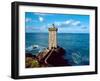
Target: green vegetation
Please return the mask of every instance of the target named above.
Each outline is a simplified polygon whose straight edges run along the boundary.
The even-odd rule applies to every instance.
[[[40,66],[38,61],[37,60],[33,60],[31,63],[31,67],[33,68],[34,67],[39,67]]]
[[[26,63],[25,61],[26,65],[26,68],[31,68],[40,67],[40,65],[37,59],[29,57],[26,57]]]

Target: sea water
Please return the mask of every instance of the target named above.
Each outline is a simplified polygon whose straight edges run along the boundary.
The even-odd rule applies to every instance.
[[[70,65],[74,66],[75,65],[89,65],[89,34],[87,33],[58,33],[57,36],[57,42],[58,46],[59,46],[65,49],[66,53],[64,56],[64,59],[67,59]],[[35,55],[42,51],[46,48],[48,47],[48,33],[25,33],[25,40],[26,48],[25,46],[26,52],[30,52],[34,55]]]

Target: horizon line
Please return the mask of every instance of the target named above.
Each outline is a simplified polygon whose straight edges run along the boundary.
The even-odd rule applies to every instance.
[[[48,33],[48,32],[25,32],[25,33]],[[57,32],[57,33],[66,33],[66,32]],[[81,34],[89,34],[89,33],[81,33]],[[75,34],[75,33],[77,34],[77,32],[73,32]],[[79,32],[80,33],[80,32]]]

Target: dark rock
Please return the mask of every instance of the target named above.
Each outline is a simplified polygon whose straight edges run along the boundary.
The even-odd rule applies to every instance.
[[[66,52],[63,48],[59,47],[60,48],[56,48],[55,51],[54,49],[52,53],[46,61],[49,65],[56,66],[68,66],[69,65],[67,60],[64,59],[63,56],[65,53]]]
[[[66,52],[63,48],[58,46],[57,48],[54,48],[50,50],[47,52],[45,51],[47,50],[45,50],[41,52],[36,56],[37,55],[33,55],[30,53],[26,53],[26,58],[29,57],[27,58],[32,58],[33,60],[37,60],[39,63],[41,68],[42,67],[49,67],[54,66],[52,67],[61,66],[69,66],[69,62],[65,59],[64,60],[64,56]]]
[[[32,55],[32,53],[26,53],[26,57],[29,57],[36,58],[36,55]]]
[[[59,47],[55,49],[56,53],[60,53],[57,55],[64,55],[66,52],[63,48]]]

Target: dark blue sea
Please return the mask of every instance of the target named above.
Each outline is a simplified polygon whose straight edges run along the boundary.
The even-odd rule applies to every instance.
[[[89,65],[89,34],[85,33],[59,33],[57,34],[57,38],[58,46],[59,46],[65,49],[66,50],[66,54],[64,55],[64,59],[67,59],[70,65],[74,66],[76,65],[80,66],[78,65]],[[48,47],[48,33],[26,33],[25,36],[26,52],[30,52],[34,55],[35,55],[44,50],[44,49]]]

